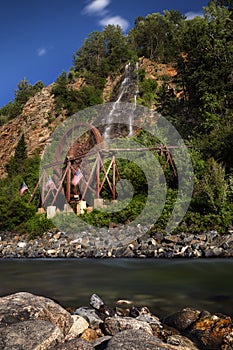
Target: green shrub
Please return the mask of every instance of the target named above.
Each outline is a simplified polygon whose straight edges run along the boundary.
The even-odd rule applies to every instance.
[[[50,229],[54,227],[54,225],[50,219],[47,219],[46,214],[36,214],[36,215],[32,217],[27,221],[25,225],[25,229],[26,233],[28,233],[30,239],[33,239],[38,236],[40,237],[46,232]]]

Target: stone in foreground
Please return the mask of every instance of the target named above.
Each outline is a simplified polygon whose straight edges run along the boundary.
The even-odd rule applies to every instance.
[[[110,335],[114,335],[118,333],[119,332],[130,329],[135,330],[142,330],[147,333],[152,334],[152,330],[149,324],[145,322],[141,321],[128,317],[110,317],[105,319],[105,323],[104,325],[106,333]]]
[[[55,326],[59,327],[64,335],[66,335],[73,323],[71,315],[63,308],[61,306],[50,299],[40,296],[34,295],[30,293],[24,292],[12,294],[11,295],[0,298],[0,327],[24,321],[33,320],[43,320],[49,322]]]
[[[126,330],[116,334],[107,344],[106,350],[140,350],[183,350],[183,348],[178,346],[174,346],[170,344],[165,343],[161,340],[146,332],[142,330]]]
[[[0,349],[9,350],[30,350],[34,349],[39,350],[46,350],[52,346],[55,346],[62,341],[64,337],[60,328],[57,327],[46,321],[40,320],[30,320],[11,324],[7,326],[0,328]]]
[[[84,340],[79,338],[77,338],[68,342],[55,347],[52,349],[50,350],[94,350],[93,346],[91,344]]]

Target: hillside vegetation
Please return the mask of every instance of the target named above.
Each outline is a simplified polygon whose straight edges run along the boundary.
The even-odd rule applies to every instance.
[[[200,232],[204,230],[219,229],[222,233],[231,227],[233,220],[233,49],[233,20],[232,1],[211,1],[204,11],[204,17],[196,17],[188,21],[180,12],[173,10],[149,14],[145,17],[136,17],[134,26],[126,36],[119,26],[107,25],[102,31],[90,33],[73,57],[73,65],[68,73],[62,72],[50,89],[55,102],[54,110],[47,118],[52,133],[52,123],[62,115],[67,117],[82,109],[108,101],[114,101],[116,96],[117,82],[122,75],[126,63],[144,62],[139,68],[139,90],[138,103],[147,107],[155,109],[174,125],[190,148],[195,175],[195,187],[190,207],[178,230]],[[8,176],[0,181],[0,225],[2,230],[17,230],[40,233],[41,229],[35,230],[38,226],[45,230],[52,225],[49,221],[35,214],[39,201],[39,192],[31,205],[27,204],[29,193],[22,197],[18,194],[21,183],[25,181],[29,188],[33,189],[37,181],[40,158],[38,152],[28,158],[27,144],[22,133],[14,154],[6,166]],[[18,84],[14,101],[0,109],[0,122],[2,126],[20,116],[27,102],[44,88],[44,84],[40,81],[33,86],[25,79]],[[107,225],[111,222],[124,223],[133,209],[138,216],[145,199],[142,194],[146,187],[145,180],[139,172],[135,183],[140,183],[143,190],[138,190],[132,204],[124,213],[109,218],[102,213],[92,213],[86,220],[94,224],[98,222]],[[168,198],[162,215],[156,225],[156,229],[163,229],[174,204],[177,183],[170,173],[166,175],[169,180]],[[131,165],[123,165],[121,170],[132,179],[134,172]],[[144,138],[150,146],[149,135],[137,135]],[[161,67],[171,67],[161,73]],[[144,63],[150,63],[150,70]]]

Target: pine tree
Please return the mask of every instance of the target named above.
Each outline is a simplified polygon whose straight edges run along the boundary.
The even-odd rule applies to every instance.
[[[8,173],[9,176],[12,176],[18,174],[22,174],[22,173],[24,170],[24,165],[25,161],[27,158],[27,146],[25,140],[24,134],[23,133],[15,149],[15,154],[10,160],[6,167],[6,169]]]

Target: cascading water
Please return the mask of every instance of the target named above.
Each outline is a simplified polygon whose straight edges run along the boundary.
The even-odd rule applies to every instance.
[[[128,135],[129,137],[133,135],[133,120],[134,114],[137,104],[137,97],[139,93],[139,83],[138,74],[139,64],[137,61],[136,66],[136,88],[134,92],[134,104],[132,110],[132,111],[129,116],[129,133]]]
[[[109,114],[108,113],[107,124],[103,135],[103,139],[106,143],[110,139],[113,132],[113,126],[114,122],[118,119],[117,117],[121,111],[122,106],[121,106],[120,102],[124,101],[128,102],[132,102],[132,94],[134,97],[134,102],[133,107],[129,116],[129,127],[128,136],[133,136],[133,114],[136,108],[137,102],[137,96],[139,92],[138,83],[138,71],[139,65],[137,61],[136,66],[136,79],[135,76],[134,66],[133,68],[130,62],[125,66],[125,75],[120,87],[117,99],[113,104],[112,108]]]

